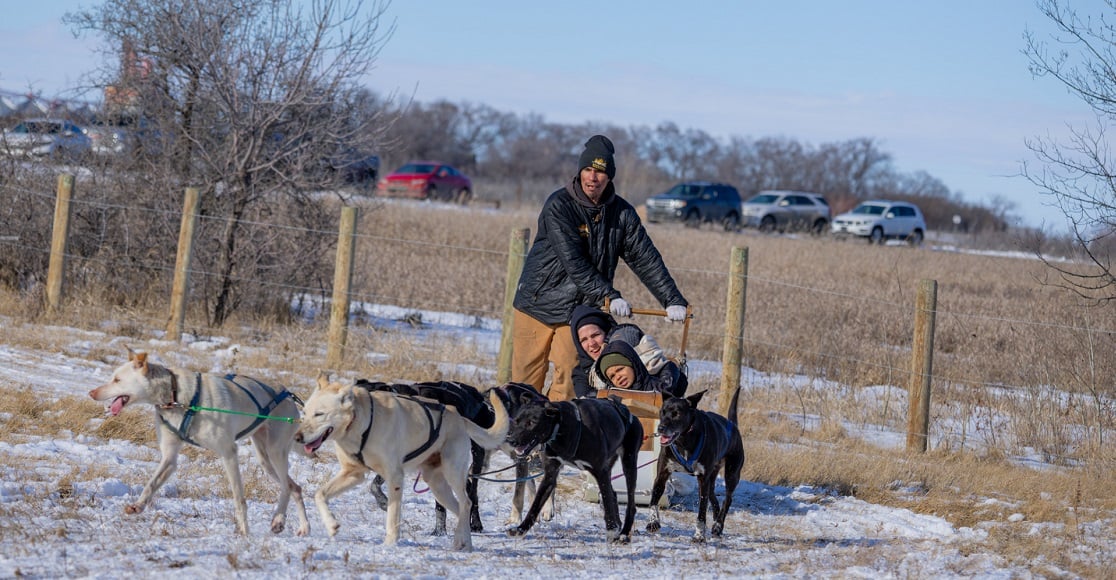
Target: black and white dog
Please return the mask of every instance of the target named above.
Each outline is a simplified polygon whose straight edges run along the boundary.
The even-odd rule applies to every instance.
[[[522,536],[533,526],[545,501],[555,489],[562,463],[590,472],[599,487],[609,542],[628,543],[635,514],[635,490],[637,478],[637,459],[643,436],[643,427],[624,405],[612,399],[576,399],[572,401],[527,406],[517,410],[506,440],[514,446],[517,455],[526,456],[538,447],[543,460],[544,474],[528,513],[519,525],[508,530],[509,536]],[[611,481],[611,468],[620,458],[627,487],[627,506],[624,521],[621,528],[617,499]]]
[[[431,399],[448,406],[453,406],[462,417],[485,429],[491,428],[495,420],[494,410],[488,405],[485,396],[474,387],[463,383],[451,381],[437,381],[408,384],[380,382],[358,379],[355,386],[374,391],[386,391],[401,395]],[[487,461],[487,450],[474,442],[471,443],[472,464],[465,491],[472,502],[470,513],[470,530],[474,532],[482,532],[483,528],[478,505],[477,477],[483,470]],[[381,509],[387,510],[388,499],[382,488],[385,479],[377,473],[371,486],[371,491]],[[437,536],[446,536],[446,508],[436,501],[435,506],[435,526],[431,534]]]
[[[711,503],[715,520],[712,530],[712,537],[721,537],[726,518],[745,458],[741,434],[736,424],[740,390],[738,386],[730,403],[727,419],[715,413],[698,410],[698,405],[705,391],[685,398],[671,397],[665,400],[661,408],[658,431],[661,445],[657,471],[650,500],[652,514],[646,528],[650,532],[657,532],[661,528],[658,504],[670,475],[672,463],[698,478],[699,503],[696,527],[692,541],[698,543],[706,541],[706,508]],[[715,484],[718,472],[724,469],[725,495],[723,503],[719,507],[715,492]]]

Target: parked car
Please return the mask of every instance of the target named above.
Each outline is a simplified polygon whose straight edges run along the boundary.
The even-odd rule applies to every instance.
[[[128,140],[129,136],[127,130],[122,127],[112,125],[92,124],[86,128],[86,134],[91,140],[91,152],[100,155],[118,155],[124,153],[128,148]]]
[[[92,141],[82,128],[72,122],[62,119],[34,118],[22,121],[11,129],[3,132],[0,148],[5,154],[13,156],[26,156],[77,159],[91,151]]]
[[[907,202],[883,200],[869,200],[861,203],[851,211],[834,217],[830,233],[840,238],[852,235],[865,238],[871,243],[883,244],[890,239],[902,239],[914,246],[920,245],[925,238],[926,224],[922,213],[916,205]]]
[[[736,188],[728,184],[703,181],[691,181],[677,184],[666,192],[653,196],[646,201],[647,221],[651,223],[674,221],[678,221],[692,227],[698,227],[704,223],[720,224],[728,231],[733,231],[739,228],[741,198]]]
[[[377,195],[392,197],[405,197],[466,203],[472,199],[473,191],[471,180],[457,169],[444,163],[433,161],[412,161],[400,167],[383,178],[379,183]]]
[[[743,225],[757,228],[763,232],[798,230],[806,230],[816,234],[826,233],[831,217],[831,210],[827,201],[821,194],[792,191],[770,190],[760,192],[745,202],[742,207]]]
[[[364,183],[375,184],[380,170],[380,158],[376,155],[366,154],[356,149],[350,148],[345,148],[329,158],[324,160],[326,167],[340,175],[345,182],[359,184]]]

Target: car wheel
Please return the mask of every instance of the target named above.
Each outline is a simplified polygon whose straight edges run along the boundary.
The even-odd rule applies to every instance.
[[[730,213],[723,218],[722,224],[725,231],[734,232],[740,230],[740,217],[735,213]]]
[[[881,245],[885,243],[885,238],[884,233],[882,227],[877,226],[872,230],[868,240],[870,244],[879,244]]]
[[[771,215],[763,217],[759,225],[759,231],[766,233],[770,233],[775,230],[776,222],[774,218]]]
[[[472,199],[472,193],[468,188],[460,189],[455,197],[456,202],[462,205],[467,205]]]
[[[817,219],[813,224],[812,229],[812,233],[817,236],[824,235],[828,229],[828,222],[823,219]]]
[[[438,200],[438,188],[432,184],[427,186],[426,191],[425,199],[430,200]]]
[[[920,230],[915,230],[907,239],[908,244],[913,247],[917,247],[921,245],[924,239],[924,233]]]
[[[685,216],[684,220],[684,224],[686,227],[699,228],[702,223],[700,213],[696,210],[692,210]]]

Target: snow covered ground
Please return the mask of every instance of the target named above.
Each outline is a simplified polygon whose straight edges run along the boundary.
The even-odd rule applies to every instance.
[[[385,518],[363,484],[330,503],[342,526],[336,538],[329,538],[319,520],[311,495],[337,470],[329,445],[317,460],[292,454],[292,476],[305,487],[312,535],[296,538],[292,507],[286,532],[274,536],[267,529],[275,494],[246,445],[240,445],[243,473],[267,492],[249,495],[250,538],[235,536],[227,484],[214,456],[206,451],[182,456],[177,471],[144,514],[124,515],[122,507],[134,500],[159,460],[154,440],[144,445],[92,437],[95,425],[75,425],[72,432],[51,440],[17,433],[0,436],[0,577],[184,578],[393,577],[530,577],[669,578],[756,577],[932,578],[947,577],[1011,578],[1035,576],[1034,569],[1008,565],[1000,556],[973,549],[988,532],[985,524],[960,529],[941,518],[874,504],[804,486],[786,488],[743,481],[734,494],[723,537],[699,546],[691,543],[697,495],[680,495],[663,516],[662,532],[646,534],[647,510],[639,509],[630,545],[607,544],[599,505],[585,499],[583,476],[569,469],[563,472],[555,520],[538,523],[525,538],[509,538],[504,532],[510,510],[510,484],[482,482],[480,491],[485,532],[473,535],[473,553],[452,552],[450,537],[432,537],[433,498],[420,480],[404,494],[402,538],[397,547],[382,546]],[[0,344],[0,389],[35,388],[47,413],[59,397],[87,397],[87,391],[108,379],[113,368],[122,362],[125,341],[138,349],[168,346],[154,338],[150,342],[62,327],[51,330],[72,338],[61,353]],[[447,333],[486,345],[495,361],[500,323],[452,314],[423,313],[424,329],[405,332]],[[222,362],[249,347],[218,338],[199,342],[187,338],[171,360],[155,358],[166,365],[223,373]],[[120,359],[105,362],[86,358],[93,345],[119,344]],[[364,314],[386,325],[397,316],[389,307],[367,307]],[[150,410],[130,407],[123,413],[148,421]],[[715,361],[690,361],[693,369],[717,370]],[[21,332],[20,324],[0,319],[5,333]],[[309,391],[313,376],[300,380]],[[498,453],[494,467],[508,462]],[[1045,561],[1043,574],[1056,569]]]

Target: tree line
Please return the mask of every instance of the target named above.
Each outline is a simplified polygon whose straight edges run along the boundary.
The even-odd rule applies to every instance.
[[[636,204],[682,180],[704,180],[731,183],[746,197],[763,190],[782,189],[816,192],[825,195],[836,213],[848,210],[864,199],[883,198],[915,202],[923,209],[930,229],[954,229],[954,216],[960,216],[968,232],[1005,231],[1015,206],[999,197],[990,205],[974,204],[927,172],[903,173],[894,168],[891,155],[871,136],[815,145],[786,137],[743,137],[717,138],[704,131],[666,122],[653,126],[621,126],[597,123],[575,125],[547,122],[541,114],[515,115],[484,104],[448,101],[391,103],[380,100],[386,117],[394,120],[383,134],[384,171],[413,159],[435,159],[454,165],[487,185],[477,193],[479,197],[537,203],[575,174],[574,163],[586,137],[598,133],[607,134],[617,147],[617,183],[625,197]]]

